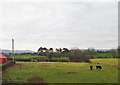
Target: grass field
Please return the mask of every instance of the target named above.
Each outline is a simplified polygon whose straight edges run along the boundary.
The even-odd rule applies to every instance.
[[[14,58],[17,59],[44,59],[42,58],[47,59],[48,59],[48,56],[42,56],[38,55],[24,54],[14,54]],[[96,52],[95,57],[98,57],[105,58],[103,57],[108,58],[113,58],[113,54],[116,56],[118,56],[118,53],[116,52],[110,52],[106,53],[97,53]],[[61,56],[63,57],[57,58],[53,57],[53,59],[59,59],[68,60],[68,58],[66,57]]]
[[[37,59],[42,58],[49,58],[46,56],[42,56],[36,55],[24,54],[15,54],[14,57],[16,59],[30,59],[39,58]]]
[[[18,60],[31,59],[49,59],[48,56],[35,55],[27,54],[15,54],[14,57],[18,62]],[[69,58],[68,57],[64,57],[56,58],[58,57],[53,57],[52,60],[57,60],[58,61],[62,60],[69,61]]]
[[[109,58],[113,58],[113,54],[114,56],[118,56],[118,53],[116,52],[110,52],[106,53],[96,53],[96,56]]]
[[[18,62],[12,67],[8,69],[4,72],[3,73],[3,79],[7,81],[8,82],[18,82],[27,83],[29,78],[32,78],[37,77],[42,78],[45,82],[50,83],[117,83],[118,81],[118,59],[110,58],[106,59],[92,59],[91,62],[93,63],[86,63],[82,62],[82,63],[58,62]],[[100,70],[96,70],[95,67],[97,64],[98,63],[103,66],[103,68],[100,72]],[[89,68],[90,65],[93,65],[94,67],[95,68],[91,71]]]

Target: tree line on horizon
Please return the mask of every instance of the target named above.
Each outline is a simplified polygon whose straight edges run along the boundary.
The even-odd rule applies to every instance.
[[[90,60],[91,59],[96,58],[96,54],[99,53],[105,53],[103,51],[95,50],[94,48],[90,48],[83,50],[81,50],[77,48],[73,49],[63,48],[56,48],[54,52],[53,48],[46,49],[48,48],[44,47],[40,47],[37,52],[38,55],[48,56],[49,59],[52,60],[52,58],[57,58],[66,57],[70,60],[68,61],[73,61],[78,62],[76,61],[80,62],[79,61],[83,62],[81,61],[89,62]],[[108,52],[109,53],[110,51],[113,57],[114,58],[119,57],[120,46],[116,49],[111,49],[108,51],[105,52],[107,53]],[[117,54],[118,52],[118,56]]]
[[[55,62],[54,61],[66,62],[70,61],[68,62],[90,62],[90,59],[101,58],[119,58],[120,56],[119,57],[120,49],[120,45],[118,49],[111,49],[106,51],[98,50],[97,50],[93,48],[83,49],[73,48],[75,49],[61,48],[57,48],[53,50],[53,48],[49,48],[49,49],[45,47],[42,47],[38,48],[37,52],[31,53],[13,54],[15,55],[13,56],[18,56],[14,58],[18,61],[32,61],[30,60],[35,61],[33,60],[38,61],[51,61]],[[34,55],[36,56],[29,57],[29,55],[32,56],[30,55]],[[26,57],[28,58],[23,58],[22,56]],[[8,55],[8,58],[10,58],[9,56],[11,55]],[[28,56],[25,55],[27,54]]]
[[[37,52],[38,55],[47,56],[48,56],[49,59],[52,60],[52,58],[59,58],[64,57],[65,59],[65,57],[69,59],[70,62],[89,62],[91,58],[93,58],[95,53],[95,49],[93,48],[92,48],[85,50],[75,49],[61,48],[56,48],[54,52],[53,49],[53,48],[46,49],[48,48],[45,47],[40,47]]]

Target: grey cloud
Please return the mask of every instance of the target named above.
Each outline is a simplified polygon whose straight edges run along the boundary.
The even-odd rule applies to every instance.
[[[2,32],[5,39],[9,39],[13,36],[19,45],[15,48],[19,48],[19,46],[23,46],[23,44],[25,49],[25,44],[30,45],[30,46],[26,47],[32,49],[32,44],[35,44],[34,50],[38,45],[38,47],[41,45],[57,47],[61,47],[65,46],[70,48],[71,47],[75,46],[77,47],[86,48],[90,46],[94,47],[109,48],[116,46],[118,33],[117,35],[118,28],[117,30],[117,4],[115,3],[105,3],[101,2],[97,3],[86,2],[72,3],[63,2],[61,3],[11,3],[3,4],[3,10],[2,12],[3,16],[2,18],[3,22],[2,27]],[[6,47],[4,44],[2,48]],[[104,42],[104,45],[101,43]]]

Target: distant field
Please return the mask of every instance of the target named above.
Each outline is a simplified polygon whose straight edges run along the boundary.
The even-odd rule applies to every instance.
[[[65,62],[17,62],[16,65],[8,69],[7,71],[3,72],[3,79],[7,81],[8,82],[25,82],[27,83],[29,78],[36,77],[42,78],[45,82],[50,83],[83,83],[117,83],[118,81],[118,59],[110,58],[108,59],[91,59],[92,63],[83,63],[85,62],[80,63],[76,63],[72,62],[73,63]],[[96,64],[97,66],[97,62],[98,63],[103,66],[103,70],[100,71],[95,69]],[[94,69],[91,71],[89,68],[90,65],[93,65],[94,67]]]
[[[102,57],[111,58],[114,56],[112,55],[118,56],[118,53],[116,52],[110,52],[106,53],[96,53],[96,56]]]
[[[15,54],[14,57],[16,59],[28,59],[41,58],[49,58],[46,56],[42,56],[36,55],[24,54]]]
[[[120,60],[120,59],[116,58],[101,58],[103,59],[99,58],[101,59],[91,59],[92,63],[96,64],[99,63],[100,65],[111,66],[115,67],[120,68],[118,61]]]
[[[20,54],[15,54],[14,57],[16,60],[21,59],[49,59],[48,56],[35,55],[28,54],[24,54],[18,55]],[[57,58],[54,57],[51,59],[56,60],[64,60],[68,61],[69,59],[67,57],[63,57]]]
[[[48,56],[42,56],[38,55],[24,54],[15,54],[14,57],[16,59],[48,59]],[[117,52],[109,52],[107,53],[96,53],[95,55],[97,59],[97,57],[100,58],[113,58],[113,54],[116,56],[118,56]],[[56,59],[69,60],[68,57],[62,57],[62,56],[58,58],[53,57],[52,59]]]

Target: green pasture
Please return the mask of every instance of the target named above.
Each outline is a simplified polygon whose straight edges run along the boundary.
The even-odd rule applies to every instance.
[[[113,58],[114,56],[118,56],[118,53],[116,52],[109,52],[107,53],[96,53],[96,56],[100,57]]]
[[[24,54],[14,54],[14,58],[17,59],[30,59],[39,58],[37,59],[42,58],[49,58],[46,56],[42,56],[36,55]]]
[[[49,59],[48,56],[35,55],[27,54],[15,54],[14,57],[16,59]],[[60,61],[58,60],[64,60],[68,61],[69,60],[68,57],[54,57],[51,59],[56,60]]]
[[[3,80],[6,82],[14,82],[21,83],[19,82],[25,83],[29,83],[28,80],[29,78],[36,77],[42,78],[45,82],[50,83],[117,83],[118,81],[118,59],[112,58],[108,58],[110,59],[91,59],[91,63],[79,62],[75,63],[77,62],[16,62],[16,64],[12,67],[3,72]],[[99,64],[96,63],[98,63],[103,66],[103,69],[101,70],[97,70],[96,71],[95,66]],[[95,68],[91,71],[89,68],[90,65],[93,65],[94,67]]]
[[[14,54],[14,58],[17,59],[48,59],[48,56],[35,55],[27,54]],[[106,53],[95,53],[94,57],[95,56],[96,59],[98,57],[103,58],[113,58],[115,55],[117,58],[118,54],[117,52],[110,52]],[[69,58],[67,57],[62,56],[58,57],[54,57],[51,59],[58,59],[65,60],[69,60]]]

